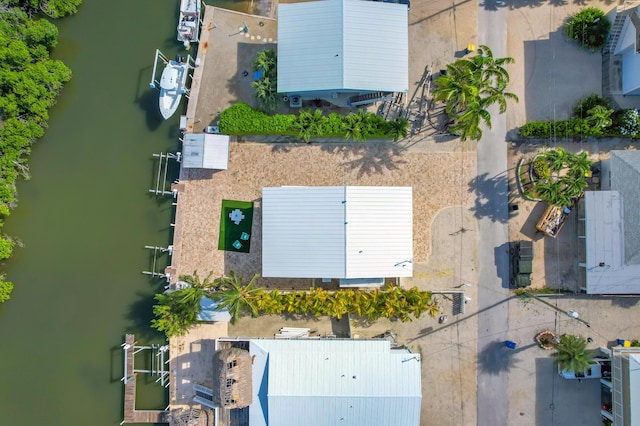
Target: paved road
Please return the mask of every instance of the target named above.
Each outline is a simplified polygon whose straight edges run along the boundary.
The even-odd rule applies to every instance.
[[[476,189],[479,203],[483,208],[476,210],[479,217],[479,241],[478,252],[479,256],[478,301],[478,357],[484,361],[478,365],[477,413],[478,425],[494,425],[499,426],[507,424],[507,404],[508,398],[506,360],[506,348],[502,342],[508,339],[508,303],[503,303],[508,297],[508,211],[507,153],[505,140],[506,130],[506,115],[497,115],[497,108],[492,110],[492,128],[484,131],[483,137],[478,146],[478,177]],[[506,11],[504,7],[485,7],[488,1],[480,0],[478,19],[478,44],[485,45],[491,48],[495,57],[506,57]]]

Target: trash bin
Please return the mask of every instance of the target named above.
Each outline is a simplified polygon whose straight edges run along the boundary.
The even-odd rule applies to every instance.
[[[505,346],[510,349],[515,349],[517,345],[516,342],[511,341],[507,340],[506,342],[505,340]]]

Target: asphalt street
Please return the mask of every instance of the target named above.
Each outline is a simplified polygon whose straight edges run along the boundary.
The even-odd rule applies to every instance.
[[[507,425],[508,388],[507,371],[494,364],[504,362],[504,346],[500,344],[508,339],[508,303],[502,303],[509,297],[508,286],[508,208],[507,149],[505,140],[506,130],[506,115],[498,113],[497,108],[491,108],[492,129],[485,129],[477,150],[477,170],[478,175],[476,193],[479,202],[483,207],[479,216],[478,260],[479,264],[477,310],[478,308],[478,355],[489,361],[486,365],[478,366],[477,385],[477,417],[479,425]],[[479,4],[478,25],[478,44],[489,46],[495,57],[506,57],[506,43],[507,29],[505,8],[487,8],[485,2],[481,0]]]

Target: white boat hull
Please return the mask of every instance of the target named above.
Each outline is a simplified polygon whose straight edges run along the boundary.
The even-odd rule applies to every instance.
[[[176,111],[180,103],[182,96],[186,91],[186,82],[188,74],[188,62],[178,62],[173,60],[168,62],[162,74],[160,82],[159,109],[161,114],[164,119],[170,118]]]
[[[181,0],[178,25],[177,30],[177,40],[187,45],[191,43],[199,41],[200,21],[200,0]]]

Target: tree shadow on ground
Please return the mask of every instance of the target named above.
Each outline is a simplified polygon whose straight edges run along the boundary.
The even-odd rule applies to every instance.
[[[137,298],[130,306],[125,318],[130,322],[123,332],[128,333],[134,333],[136,336],[136,340],[143,342],[146,344],[153,342],[160,342],[164,340],[164,335],[150,327],[151,320],[155,318],[153,311],[154,300],[152,294],[139,292],[136,294]]]
[[[528,8],[530,9],[540,7],[546,4],[556,7],[566,6],[569,2],[566,0],[551,0],[547,1],[543,0],[486,0],[479,5],[486,10],[496,11],[500,8],[507,8],[511,10],[523,8]],[[579,5],[586,5],[585,0],[574,0],[573,3]],[[604,2],[608,4],[614,3],[614,0],[608,0]]]
[[[485,347],[478,355],[478,366],[480,370],[490,375],[497,375],[504,372],[507,372],[518,364],[519,360],[515,357],[518,353],[538,345],[533,343],[513,349],[507,348],[505,341],[494,341]]]
[[[508,187],[507,172],[491,177],[486,173],[477,176],[469,182],[469,189],[476,194],[475,204],[470,210],[474,212],[474,216],[479,219],[487,217],[494,222],[504,223],[508,223],[508,210],[507,206],[508,198]]]
[[[326,152],[337,155],[341,154],[344,161],[342,166],[350,170],[358,170],[358,179],[365,175],[381,174],[388,170],[399,170],[398,165],[406,163],[406,160],[401,160],[401,155],[404,149],[395,144],[387,142],[369,142],[360,144],[353,143],[351,144],[323,144],[321,149]]]

